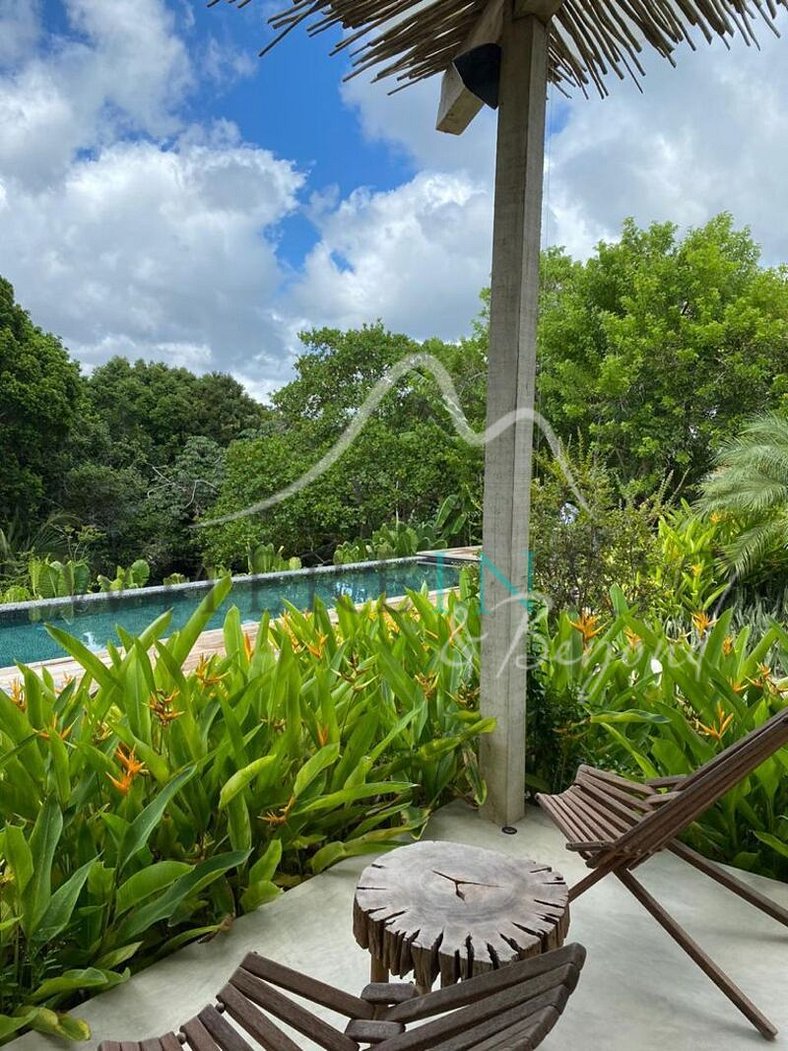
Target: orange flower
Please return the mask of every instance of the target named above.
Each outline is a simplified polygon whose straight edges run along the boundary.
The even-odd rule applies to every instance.
[[[19,679],[14,679],[11,684],[10,691],[10,698],[17,707],[24,711],[26,708],[26,700],[24,687]]]
[[[133,783],[134,778],[128,773],[121,775],[123,776],[119,779],[114,778],[111,774],[107,773],[107,777],[115,788],[124,796],[128,795]]]
[[[317,730],[318,742],[321,747],[325,746],[327,744],[329,735],[329,730],[328,726],[318,726]]]
[[[713,624],[712,620],[705,611],[700,611],[692,614],[692,622],[696,630],[699,637],[703,637],[708,629]]]
[[[700,732],[707,736],[712,738],[720,742],[724,734],[732,722],[734,717],[732,713],[725,714],[720,702],[717,707],[717,723],[710,726],[700,723],[698,725]]]
[[[128,794],[137,776],[146,772],[144,765],[136,759],[135,748],[129,751],[120,743],[115,752],[115,757],[123,769],[123,773],[119,779],[107,773],[107,777],[115,788],[124,796]]]
[[[307,648],[311,655],[316,659],[320,659],[323,655],[325,642],[327,641],[327,635],[320,633],[318,633],[316,645],[307,643]]]
[[[70,736],[74,723],[60,731],[58,730],[55,718],[53,716],[53,720],[49,730],[44,730],[38,731],[38,735],[45,740],[49,740],[52,733],[60,737],[64,741]]]
[[[725,656],[729,655],[733,650],[734,645],[733,640],[731,636],[726,636],[723,642],[722,647],[722,651]]]
[[[143,763],[137,760],[134,747],[130,752],[121,744],[116,748],[115,757],[127,773],[133,778],[144,772],[145,768]]]
[[[640,636],[637,635],[634,631],[627,627],[624,631],[625,636],[629,644],[633,649],[637,648],[638,644],[642,641]]]
[[[254,642],[252,638],[249,634],[245,633],[243,635],[243,640],[244,650],[247,661],[251,661],[254,651]]]
[[[165,726],[182,715],[183,712],[173,707],[174,702],[178,695],[178,691],[174,690],[169,694],[165,694],[163,690],[157,690],[155,693],[150,695],[148,706],[162,725]]]
[[[584,610],[579,617],[577,621],[570,621],[569,624],[581,633],[584,647],[602,630],[598,625],[599,617],[588,610]]]
[[[280,825],[284,824],[288,821],[290,812],[295,804],[296,800],[295,796],[291,796],[285,807],[280,810],[279,815],[272,811],[268,811],[265,815],[261,816],[261,820],[270,825]]]
[[[197,678],[204,687],[209,687],[219,684],[225,676],[225,674],[219,675],[211,674],[214,658],[207,658],[203,655],[201,655],[194,673]]]

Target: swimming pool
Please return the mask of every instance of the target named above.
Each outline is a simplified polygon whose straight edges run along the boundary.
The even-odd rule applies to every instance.
[[[64,652],[46,631],[45,624],[51,623],[80,638],[90,649],[100,650],[109,642],[118,643],[116,624],[132,634],[138,634],[166,609],[174,610],[170,631],[182,627],[214,582],[142,589],[110,594],[97,594],[0,607],[0,667],[61,657]],[[407,589],[420,589],[424,584],[431,591],[454,587],[458,584],[461,565],[438,555],[427,558],[420,557],[234,578],[233,590],[209,623],[208,628],[220,627],[229,608],[237,605],[244,621],[258,621],[265,610],[276,616],[283,611],[285,601],[307,610],[316,596],[331,607],[340,595],[347,595],[359,603],[385,594],[392,597],[404,594]]]

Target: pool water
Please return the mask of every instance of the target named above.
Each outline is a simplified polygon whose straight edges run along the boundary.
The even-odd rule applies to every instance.
[[[0,608],[0,667],[64,656],[63,650],[46,632],[45,624],[50,623],[76,636],[93,651],[103,649],[108,642],[118,643],[116,624],[135,636],[167,609],[173,610],[170,632],[182,627],[207,593],[210,585],[200,584],[146,589],[103,595],[80,596],[73,599],[23,604]],[[315,596],[331,607],[340,595],[349,595],[356,603],[374,599],[383,594],[393,597],[426,585],[430,591],[451,588],[458,585],[460,566],[439,557],[431,560],[411,559],[237,578],[229,597],[209,622],[208,628],[221,627],[229,607],[238,606],[243,621],[258,621],[265,610],[275,616],[283,611],[285,601],[303,609],[310,608]]]

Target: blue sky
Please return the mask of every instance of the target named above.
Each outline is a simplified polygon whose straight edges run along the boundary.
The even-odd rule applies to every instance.
[[[439,90],[437,78],[391,97],[365,75],[343,85],[348,59],[328,57],[335,36],[294,33],[261,61],[256,53],[272,36],[264,20],[277,1],[255,0],[240,11],[224,2],[211,9],[190,0],[0,0],[0,269],[37,322],[58,334],[87,370],[117,353],[205,369],[228,369],[261,398],[289,377],[300,330],[313,326],[350,327],[377,320],[417,338],[457,339],[469,331],[481,289],[489,280],[495,117],[485,110],[459,140],[433,131]],[[616,82],[607,101],[550,97],[543,240],[585,258],[598,240],[615,238],[626,215],[644,224],[668,219],[685,229],[729,209],[739,225],[750,225],[769,263],[788,261],[788,218],[782,205],[788,158],[788,19],[783,12],[781,41],[762,31],[762,51],[717,45],[678,53],[678,69],[647,55],[644,92]]]

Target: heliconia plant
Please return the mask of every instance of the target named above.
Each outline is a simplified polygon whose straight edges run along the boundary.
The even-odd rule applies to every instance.
[[[82,677],[57,688],[50,674],[23,668],[9,693],[0,691],[0,864],[0,1042],[29,1028],[74,1039],[88,1038],[87,1026],[66,1012],[80,998],[109,987],[194,938],[219,933],[239,913],[252,910],[340,858],[377,851],[421,831],[432,808],[455,792],[483,800],[473,742],[493,725],[478,716],[478,613],[472,602],[453,595],[443,611],[415,592],[408,608],[392,609],[382,600],[358,609],[343,600],[332,617],[318,602],[308,614],[290,608],[280,620],[263,619],[256,631],[242,624],[238,610],[230,609],[224,624],[225,654],[193,660],[195,641],[230,590],[230,579],[219,580],[185,627],[169,635],[170,615],[166,612],[136,638],[119,629],[121,648],[110,647],[108,666],[74,637],[52,627],[50,632],[83,668]]]
[[[613,615],[605,618],[586,611],[577,616],[563,612],[554,633],[543,633],[537,672],[554,702],[568,699],[576,703],[582,713],[570,730],[581,740],[584,759],[641,779],[689,773],[734,741],[751,731],[788,703],[788,680],[783,677],[782,664],[788,654],[788,632],[775,622],[756,640],[748,629],[732,630],[730,609],[716,618],[699,609],[691,618],[691,627],[684,631],[636,615],[627,605],[620,590],[611,590]],[[707,856],[784,880],[788,872],[788,749],[780,750],[690,828],[689,841]]]

